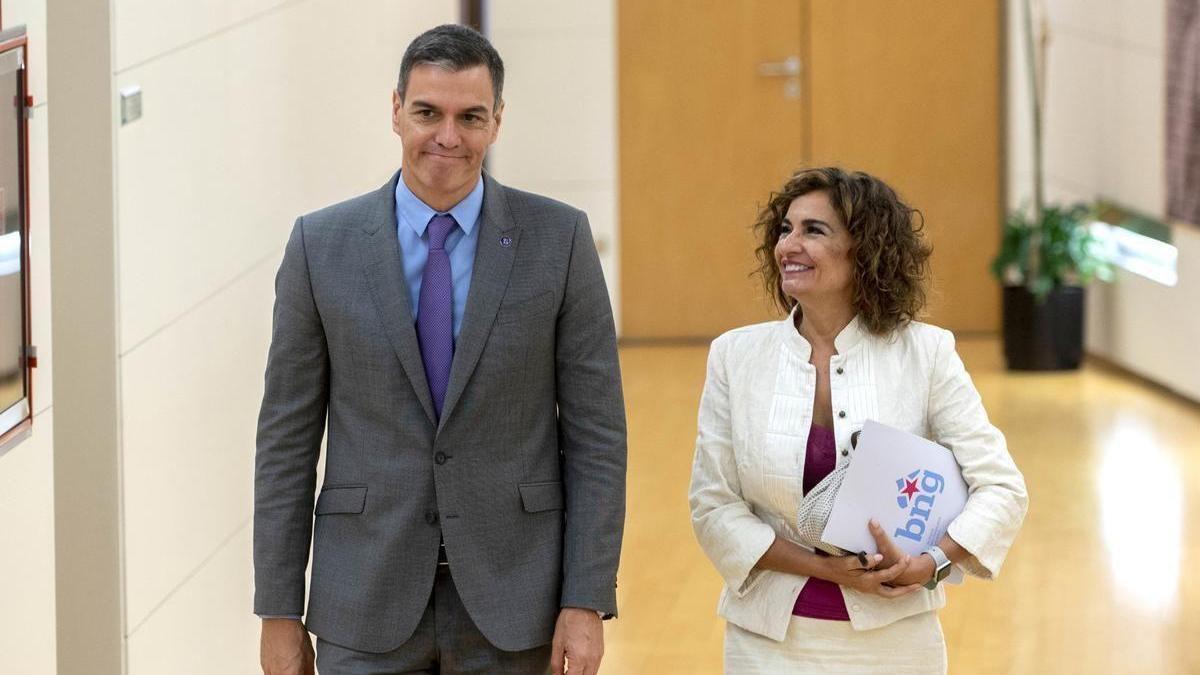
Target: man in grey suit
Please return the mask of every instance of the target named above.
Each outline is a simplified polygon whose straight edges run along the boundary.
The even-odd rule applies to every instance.
[[[564,204],[503,186],[481,171],[484,154],[497,137],[502,113],[503,62],[485,38],[468,28],[447,24],[414,39],[404,56],[393,102],[393,126],[403,145],[402,170],[378,190],[298,218],[276,279],[274,325],[258,432],[255,485],[255,611],[262,620],[262,667],[267,674],[313,672],[313,650],[305,629],[317,635],[316,662],[323,673],[495,673],[596,672],[603,650],[602,619],[616,615],[615,588],[624,517],[626,455],[625,424],[612,313],[586,214]],[[328,419],[324,484],[314,506],[316,471]],[[305,616],[305,575],[312,540],[311,584]]]

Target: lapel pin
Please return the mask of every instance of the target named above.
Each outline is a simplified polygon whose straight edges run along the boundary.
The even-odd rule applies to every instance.
[[[514,240],[509,236],[503,236],[499,239],[501,246],[507,248],[511,246]]]

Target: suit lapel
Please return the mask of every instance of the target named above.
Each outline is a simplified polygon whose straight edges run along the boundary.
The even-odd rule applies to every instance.
[[[443,406],[441,425],[451,415],[477,364],[492,327],[501,301],[506,290],[519,242],[520,229],[508,208],[506,189],[485,173],[485,183],[483,207],[471,283],[461,330],[456,344],[447,391]]]
[[[363,226],[363,233],[360,239],[365,272],[371,296],[379,312],[388,340],[396,354],[429,420],[436,423],[429,387],[426,379],[413,319],[413,314],[396,231],[395,196],[398,173],[376,193],[375,206],[372,213]]]

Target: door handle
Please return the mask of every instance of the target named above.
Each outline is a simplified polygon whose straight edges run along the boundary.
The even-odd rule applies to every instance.
[[[759,75],[767,77],[793,77],[798,76],[801,72],[801,62],[799,57],[795,56],[791,56],[784,60],[777,62],[769,62],[759,63],[758,70]]]

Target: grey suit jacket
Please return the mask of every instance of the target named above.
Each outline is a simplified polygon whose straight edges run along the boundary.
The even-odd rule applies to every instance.
[[[586,215],[570,206],[503,186],[487,176],[473,276],[440,423],[436,421],[416,336],[396,232],[394,194],[398,174],[378,190],[297,219],[277,276],[273,331],[257,440],[254,529],[255,612],[262,615],[301,615],[311,537],[312,573],[306,624],[312,632],[333,643],[370,653],[395,649],[411,636],[426,606],[433,583],[439,539],[444,539],[455,584],[472,618],[489,641],[506,650],[527,649],[550,641],[559,607],[574,606],[616,614],[615,588],[624,517],[626,456],[625,420],[611,307]],[[324,483],[314,509],[316,467],[328,418]]]

